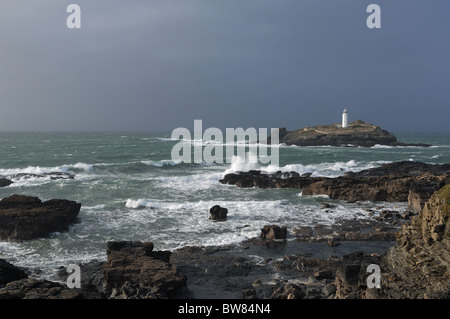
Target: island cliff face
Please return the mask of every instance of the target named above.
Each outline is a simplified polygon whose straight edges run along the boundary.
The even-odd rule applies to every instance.
[[[308,146],[350,146],[371,147],[376,145],[403,146],[421,146],[425,147],[431,145],[425,144],[407,144],[398,142],[396,137],[387,131],[382,129],[378,126],[359,120],[354,122],[350,123],[349,127],[343,128],[340,124],[323,125],[308,127],[292,131],[288,131],[284,128],[280,128],[279,133],[279,142],[287,145]]]

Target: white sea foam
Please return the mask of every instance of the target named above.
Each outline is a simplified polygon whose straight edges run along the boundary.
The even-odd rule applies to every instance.
[[[150,160],[146,161],[140,161],[143,163],[147,165],[158,167],[171,166],[173,166],[181,164],[183,162],[180,160],[165,160],[155,161]]]
[[[174,139],[170,137],[168,138],[164,137],[155,138],[158,139],[156,140],[163,141],[177,141],[180,139]]]
[[[145,199],[136,199],[138,200],[131,199],[127,199],[125,206],[129,208],[146,208],[144,207],[156,208],[159,206],[155,204],[153,200]]]
[[[86,172],[90,172],[93,168],[93,164],[79,163],[73,164],[68,164],[52,167],[30,166],[23,168],[0,169],[0,175],[5,176],[9,176],[19,174],[28,174],[41,175],[58,172],[65,173],[70,173],[75,174],[75,170],[81,170]]]
[[[230,166],[223,174],[234,173],[238,171],[261,170],[270,173],[274,173],[278,171],[287,172],[294,171],[300,174],[309,173],[313,173],[313,176],[335,177],[340,176],[349,171],[358,171],[377,167],[383,164],[390,163],[389,161],[356,162],[354,159],[347,162],[328,162],[316,164],[310,164],[306,165],[300,164],[288,164],[282,167],[270,165],[266,166],[261,165],[258,163],[254,164],[250,163],[246,163],[243,161],[235,161],[235,156]]]

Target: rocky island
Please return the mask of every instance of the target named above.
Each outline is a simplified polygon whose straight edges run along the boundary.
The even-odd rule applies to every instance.
[[[294,131],[288,131],[284,128],[279,128],[279,142],[287,145],[308,146],[348,146],[371,147],[377,145],[400,146],[408,146],[429,147],[429,144],[417,143],[404,143],[397,141],[396,136],[379,127],[361,120],[357,120],[345,127],[340,124],[321,125],[309,127],[305,127]]]

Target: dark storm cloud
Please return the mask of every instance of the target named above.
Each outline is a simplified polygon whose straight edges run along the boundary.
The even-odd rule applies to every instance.
[[[194,119],[201,119],[206,127],[273,127],[284,126],[292,129],[304,126],[337,122],[344,107],[348,108],[351,121],[360,118],[394,131],[447,130],[450,94],[448,89],[450,41],[448,34],[450,23],[446,15],[450,6],[446,0],[422,1],[368,1],[344,0],[340,1],[312,0],[223,0],[71,1],[81,6],[81,29],[71,30],[66,27],[68,1],[5,1],[0,4],[0,130],[146,130],[169,131],[178,126],[191,127]],[[366,27],[366,8],[371,3],[378,3],[382,10],[382,28],[374,31]]]

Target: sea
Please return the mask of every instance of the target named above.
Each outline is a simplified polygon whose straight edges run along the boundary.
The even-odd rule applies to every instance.
[[[106,242],[119,240],[152,241],[156,250],[174,250],[187,246],[237,245],[245,241],[259,236],[262,226],[273,224],[288,226],[288,242],[296,240],[291,231],[298,226],[331,225],[343,219],[367,218],[368,210],[375,208],[407,210],[407,203],[381,203],[367,202],[349,203],[322,196],[303,196],[301,189],[276,189],[240,188],[218,182],[227,173],[257,169],[269,171],[295,171],[301,174],[311,173],[315,176],[338,177],[349,171],[358,171],[397,161],[416,161],[439,164],[450,163],[450,133],[394,133],[402,143],[432,143],[433,147],[394,147],[378,145],[369,148],[321,146],[305,147],[278,145],[279,161],[278,166],[243,162],[237,155],[218,163],[188,163],[172,159],[171,151],[179,142],[191,147],[204,147],[214,142],[216,147],[225,146],[219,141],[191,140],[172,140],[171,132],[161,133],[130,132],[0,132],[0,177],[10,178],[15,183],[0,189],[0,199],[15,194],[35,196],[44,201],[56,198],[73,200],[82,204],[77,221],[67,231],[54,233],[45,238],[19,242],[0,241],[0,257],[18,266],[33,270],[35,278],[54,279],[58,267],[95,260],[106,260]],[[228,208],[228,219],[224,223],[209,220],[209,210],[214,204]],[[334,208],[326,213],[322,207],[323,202],[332,204]],[[243,146],[249,153],[252,147],[241,142],[235,149]]]

